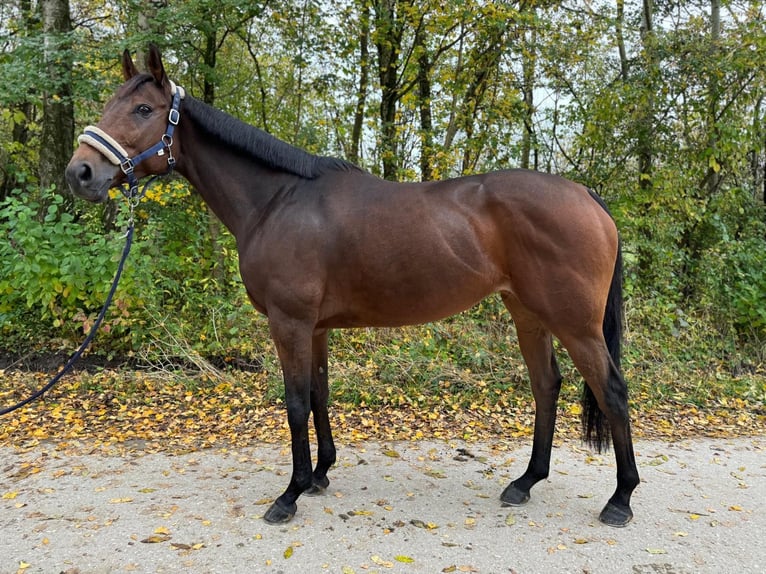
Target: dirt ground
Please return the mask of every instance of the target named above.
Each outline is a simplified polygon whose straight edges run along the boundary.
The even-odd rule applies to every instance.
[[[179,455],[142,452],[134,447],[121,456],[111,456],[82,444],[71,450],[50,443],[30,449],[0,448],[0,573],[92,574],[127,572],[154,573],[360,573],[457,572],[502,573],[653,573],[676,574],[766,571],[766,455],[766,436],[734,439],[697,439],[675,443],[640,439],[635,448],[642,480],[633,497],[634,522],[620,530],[599,524],[596,516],[615,486],[613,454],[596,455],[575,442],[563,442],[554,450],[551,476],[532,490],[532,500],[523,508],[502,507],[498,497],[507,483],[524,471],[530,451],[529,441],[464,443],[455,441],[369,442],[339,445],[339,462],[330,472],[330,488],[323,497],[301,497],[297,516],[286,526],[268,526],[261,518],[271,501],[286,487],[290,472],[289,449],[270,446],[232,449],[220,448]]]

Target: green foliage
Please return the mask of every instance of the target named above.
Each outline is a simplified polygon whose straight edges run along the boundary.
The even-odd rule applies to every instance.
[[[160,37],[169,74],[198,98],[214,94],[216,106],[312,152],[346,156],[357,142],[359,163],[373,172],[381,172],[383,159],[394,150],[399,174],[418,179],[424,150],[432,154],[429,175],[434,178],[520,165],[526,135],[537,169],[557,172],[588,185],[604,196],[623,235],[628,328],[626,368],[641,400],[703,401],[710,381],[758,397],[750,378],[766,360],[766,216],[763,205],[766,37],[762,2],[731,3],[719,40],[712,42],[709,14],[695,5],[683,11],[657,5],[652,35],[642,30],[641,3],[627,4],[621,21],[614,3],[596,3],[583,11],[580,3],[392,2],[403,28],[388,36],[374,4],[352,0],[333,3],[285,1],[280,3],[197,0],[179,3],[72,4],[77,29],[61,43],[62,57],[75,63],[72,85],[78,126],[94,123],[121,78],[117,57],[125,47],[135,50]],[[11,0],[0,8],[0,192],[23,186],[0,205],[0,346],[18,351],[60,340],[69,348],[79,341],[103,302],[121,250],[125,213],[113,220],[108,209],[77,204],[78,215],[66,213],[61,195],[37,190],[41,101],[49,80],[42,61],[44,43],[38,20],[21,13],[25,3]],[[94,346],[97,353],[135,356],[160,368],[245,363],[263,365],[272,375],[271,394],[280,395],[279,369],[265,320],[252,310],[238,275],[235,243],[227,233],[211,241],[209,212],[183,182],[156,185],[136,211],[137,237],[112,309]],[[432,325],[393,330],[361,330],[332,334],[335,393],[367,405],[395,395],[404,401],[458,387],[467,393],[488,384],[498,393],[528,392],[525,373],[508,317],[500,302],[492,298],[461,316]],[[387,36],[397,57],[394,147],[385,142],[379,113],[383,97],[375,40]],[[567,396],[575,397],[577,374],[562,360]],[[623,62],[615,46],[619,22],[625,51]],[[425,112],[432,114],[429,132],[420,122]],[[359,118],[361,142],[350,141]],[[421,94],[423,79],[430,83],[430,97]]]
[[[42,201],[25,202],[20,195],[10,196],[0,207],[0,235],[8,239],[0,244],[0,328],[5,335],[12,333],[25,339],[52,335],[55,331],[70,337],[74,332],[75,317],[87,309],[96,308],[105,297],[115,268],[114,253],[109,247],[111,240],[98,229],[75,223],[73,215],[61,211],[63,196],[51,192],[43,193],[47,207],[40,213]]]

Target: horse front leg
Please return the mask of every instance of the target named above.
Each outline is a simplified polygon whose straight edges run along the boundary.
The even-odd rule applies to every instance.
[[[271,333],[276,345],[282,367],[285,387],[285,400],[291,437],[292,462],[293,466],[291,479],[285,492],[277,498],[264,516],[266,522],[272,524],[281,524],[290,521],[297,511],[297,500],[301,494],[312,486],[312,472],[308,425],[310,406],[312,358],[311,328],[288,321],[279,321],[270,317]]]
[[[306,491],[305,495],[317,495],[323,493],[330,484],[326,474],[336,461],[336,449],[333,440],[328,411],[329,388],[328,377],[328,331],[324,330],[314,334],[312,345],[312,363],[311,394],[310,399],[318,445],[317,463],[313,475],[311,488]]]
[[[501,501],[506,505],[517,506],[525,504],[530,498],[530,489],[538,482],[548,477],[556,417],[557,401],[561,385],[561,376],[553,350],[551,334],[540,325],[531,324],[527,325],[518,318],[518,312],[513,316],[516,322],[520,348],[528,368],[535,404],[535,417],[532,453],[526,471],[518,478],[509,484],[501,495]]]

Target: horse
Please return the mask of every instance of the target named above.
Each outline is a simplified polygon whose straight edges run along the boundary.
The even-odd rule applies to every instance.
[[[598,517],[609,526],[626,526],[633,516],[629,500],[639,481],[631,437],[627,387],[620,370],[623,301],[621,245],[616,225],[599,195],[584,186],[555,175],[516,169],[430,182],[404,183],[386,181],[344,160],[310,154],[191,97],[167,77],[159,49],[151,45],[146,58],[146,72],[140,73],[126,49],[121,59],[124,82],[105,106],[97,126],[87,127],[65,171],[67,181],[76,196],[94,202],[107,201],[109,189],[129,184],[135,192],[138,178],[176,170],[189,181],[236,240],[241,278],[253,307],[266,316],[281,366],[291,442],[292,472],[289,484],[264,515],[265,522],[278,525],[294,518],[300,494],[319,494],[329,486],[328,471],[337,460],[328,411],[328,333],[335,328],[394,327],[435,321],[466,310],[491,294],[498,292],[514,323],[535,401],[533,447],[526,471],[507,486],[500,496],[503,505],[525,505],[533,485],[548,476],[561,379],[552,339],[557,337],[583,378],[583,438],[599,451],[613,442],[618,484]],[[317,458],[313,471],[308,427],[311,414],[316,432]]]

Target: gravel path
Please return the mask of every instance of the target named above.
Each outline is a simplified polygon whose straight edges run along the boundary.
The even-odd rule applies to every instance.
[[[669,574],[766,572],[766,437],[723,440],[701,439],[675,443],[641,440],[635,446],[642,481],[633,498],[634,521],[623,530],[601,526],[596,517],[615,486],[613,454],[595,455],[578,443],[562,443],[554,449],[551,476],[532,490],[532,500],[523,508],[502,508],[498,498],[505,485],[524,470],[531,447],[526,443],[399,442],[340,445],[338,465],[330,472],[331,485],[324,497],[301,497],[297,516],[288,526],[272,527],[260,520],[272,499],[286,487],[290,472],[288,449],[268,446],[233,450],[216,449],[175,456],[132,452],[119,456],[67,452],[50,445],[23,451],[0,445],[0,573],[90,574],[131,572],[148,573],[416,573],[465,572],[494,573],[660,573]]]

